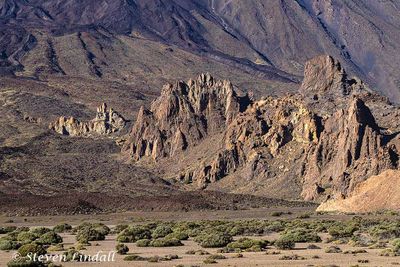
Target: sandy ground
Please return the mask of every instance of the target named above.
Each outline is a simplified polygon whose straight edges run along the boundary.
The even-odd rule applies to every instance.
[[[76,226],[84,221],[95,222],[101,222],[109,226],[113,226],[120,223],[138,223],[146,221],[163,220],[215,220],[220,219],[227,220],[250,219],[285,219],[296,218],[298,215],[313,211],[306,208],[279,209],[279,211],[292,212],[279,217],[271,217],[272,209],[262,209],[231,211],[185,212],[135,212],[115,214],[85,215],[72,216],[42,217],[0,217],[0,225],[33,226],[53,226],[64,221]],[[307,249],[308,243],[296,244],[295,250],[281,251],[279,255],[269,255],[265,252],[243,252],[243,258],[234,258],[235,253],[227,253],[223,255],[228,259],[217,260],[218,263],[207,266],[326,266],[373,266],[391,266],[400,265],[400,257],[383,257],[378,255],[382,249],[366,249],[368,253],[354,255],[350,254],[333,254],[325,253],[325,248],[333,244],[321,243],[316,244],[322,249],[313,250]],[[153,248],[149,247],[138,247],[134,244],[127,244],[130,250],[128,254],[137,254],[143,257],[160,256],[175,254],[180,258],[176,260],[151,263],[144,261],[122,261],[125,256],[115,255],[115,262],[106,262],[80,263],[74,262],[62,263],[62,266],[122,266],[147,266],[170,267],[179,265],[190,266],[206,266],[203,261],[207,258],[207,255],[190,255],[184,254],[190,250],[205,250],[212,254],[216,253],[218,249],[204,249],[192,240],[183,241],[184,246],[178,247]],[[103,255],[115,250],[116,240],[116,235],[110,235],[103,241],[91,242],[93,246],[88,246],[86,250],[80,251],[86,255],[94,255],[100,251]],[[353,215],[321,215],[313,214],[310,219],[334,219],[339,220],[350,219]],[[7,262],[11,260],[14,252],[0,251],[0,266],[6,266]],[[62,234],[65,249],[75,245],[75,236],[68,234]],[[295,254],[305,257],[305,260],[280,260],[281,256]],[[270,235],[252,238],[274,240],[278,237],[278,233]],[[344,251],[358,249],[347,245],[337,245]],[[267,252],[278,251],[273,247],[268,247]],[[370,217],[377,217],[382,218],[382,215],[371,215]],[[327,236],[320,235],[325,241]],[[360,264],[359,260],[368,260]],[[315,254],[320,258],[314,259]]]
[[[111,262],[106,262],[82,263],[72,262],[62,263],[63,266],[114,266],[118,267],[133,266],[138,266],[171,267],[181,264],[185,266],[290,266],[328,266],[333,264],[337,266],[354,266],[358,264],[361,266],[391,266],[400,265],[400,257],[385,257],[379,256],[380,249],[366,249],[367,253],[354,255],[350,254],[333,254],[325,253],[325,248],[333,244],[321,243],[315,244],[322,249],[311,250],[306,247],[311,243],[305,243],[297,244],[295,250],[283,251],[277,255],[268,255],[264,252],[243,252],[243,258],[234,258],[235,253],[224,253],[227,259],[217,260],[217,264],[208,265],[203,263],[208,255],[186,255],[187,250],[205,250],[212,254],[216,254],[217,249],[203,249],[193,241],[189,240],[183,242],[185,246],[177,247],[155,248],[142,248],[138,247],[134,244],[127,244],[130,250],[128,254],[137,254],[144,257],[159,256],[164,256],[170,254],[176,254],[180,258],[176,260],[153,263],[137,261],[122,261],[125,256],[119,255],[115,255],[115,261]],[[116,241],[115,242],[116,235],[109,235],[106,240],[102,241],[91,242],[93,245],[86,248],[88,249],[81,252],[87,255],[94,255],[100,251],[103,254],[107,254],[115,249]],[[6,263],[12,258],[13,252],[2,252],[0,254],[0,266],[6,266]],[[65,247],[73,246],[76,238],[72,235],[63,235]],[[307,260],[280,260],[279,258],[285,255],[295,255],[304,256]],[[277,238],[277,234],[260,237],[250,237],[261,239],[272,240]],[[357,249],[348,245],[338,245],[344,251]],[[266,252],[278,251],[274,247],[269,247]],[[368,263],[359,263],[358,260],[368,260]],[[312,259],[316,255],[320,257],[317,259]]]

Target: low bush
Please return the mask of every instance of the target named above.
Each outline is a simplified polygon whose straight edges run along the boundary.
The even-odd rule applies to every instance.
[[[209,255],[210,253],[204,250],[190,250],[188,251],[184,254],[191,255]]]
[[[175,238],[173,239],[183,240],[187,240],[189,239],[189,235],[187,233],[183,232],[173,232],[164,237],[168,239],[170,239]]]
[[[14,250],[18,249],[21,245],[22,244],[16,241],[4,239],[0,239],[0,250],[6,250],[6,251],[10,250]]]
[[[358,254],[367,253],[367,251],[363,249],[359,249],[355,250],[348,250],[343,252],[343,254],[351,254],[355,255]]]
[[[154,247],[166,247],[179,246],[183,246],[183,244],[180,240],[176,239],[159,238],[159,239],[152,240],[149,245],[149,246]]]
[[[212,259],[217,260],[222,259],[226,259],[226,257],[224,255],[220,254],[215,254],[208,256],[207,259]]]
[[[130,226],[126,224],[118,224],[120,225],[116,225],[112,231],[113,233],[118,234]]]
[[[141,239],[137,241],[136,242],[136,246],[141,247],[148,247],[150,245],[151,241],[152,240],[146,239]]]
[[[26,244],[20,247],[18,250],[19,255],[23,257],[27,256],[29,254],[35,254],[39,256],[40,255],[44,255],[47,253],[43,246],[39,244],[33,243],[29,243],[31,244]]]
[[[320,249],[322,248],[318,246],[313,244],[311,244],[307,246],[307,249],[313,250],[316,249]]]
[[[285,213],[281,211],[275,211],[271,213],[271,216],[275,217],[279,217],[283,215]]]
[[[60,223],[62,224],[59,224],[53,227],[53,231],[56,233],[61,233],[68,232],[72,230],[72,226],[70,224],[64,223]]]
[[[7,226],[5,227],[0,227],[0,234],[6,234],[14,231],[18,228],[15,226]]]
[[[122,260],[127,261],[147,261],[147,258],[139,256],[140,255],[129,255],[123,258],[125,259]]]
[[[38,243],[46,245],[58,244],[63,242],[63,240],[61,236],[56,233],[52,231],[44,234],[37,240]]]
[[[227,246],[227,248],[235,250],[236,249],[245,250],[260,251],[266,248],[266,247],[269,243],[268,241],[262,240],[255,240],[247,238],[242,238],[238,240],[230,243]]]
[[[109,230],[100,226],[100,227],[95,226],[97,225],[90,225],[90,224],[83,227],[79,227],[77,231],[76,238],[77,241],[83,244],[87,244],[90,241],[99,241],[104,240]]]
[[[279,260],[306,260],[306,258],[302,256],[296,255],[298,254],[294,254],[292,255],[285,255],[279,258]]]
[[[129,253],[129,248],[124,244],[119,243],[119,244],[116,245],[116,250],[118,254],[123,255],[127,254],[128,251]]]
[[[37,236],[41,236],[46,233],[52,231],[51,229],[44,227],[36,227],[38,228],[34,228],[30,230],[30,232],[37,235]]]
[[[353,233],[358,230],[358,228],[356,224],[350,223],[346,224],[342,223],[344,224],[335,224],[328,228],[328,232],[332,237],[336,239],[339,238],[352,237]]]
[[[393,257],[400,256],[400,252],[395,250],[391,248],[389,248],[382,250],[379,254],[380,256]]]
[[[293,239],[285,237],[286,236],[282,236],[274,242],[275,247],[279,249],[286,250],[290,250],[294,248],[295,246],[295,241],[294,243]]]
[[[11,260],[11,261],[7,263],[7,267],[46,267],[50,265],[37,261],[33,261],[30,259],[26,257],[19,257],[19,258]]]
[[[282,236],[285,240],[291,240],[296,243],[316,242],[321,242],[322,240],[318,235],[318,234],[311,230],[306,229],[302,228],[296,228],[298,229],[294,229],[284,232]]]
[[[156,239],[158,238],[162,238],[173,232],[170,226],[168,225],[158,225],[152,232],[152,238]]]
[[[22,244],[28,244],[32,242],[38,238],[38,235],[34,233],[30,232],[20,232],[17,236],[16,240]]]
[[[331,246],[325,249],[325,253],[341,253],[342,251],[339,247],[335,246]]]
[[[229,244],[233,240],[232,236],[226,233],[214,231],[210,231],[208,232],[203,232],[195,238],[195,242],[199,243],[201,247],[208,248],[223,247]]]
[[[141,239],[151,239],[151,232],[148,227],[142,226],[129,226],[129,227],[125,229],[121,232],[119,234],[117,237],[117,241],[119,242],[126,243],[133,243]]]

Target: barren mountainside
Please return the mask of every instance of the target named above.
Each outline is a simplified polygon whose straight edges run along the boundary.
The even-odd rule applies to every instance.
[[[325,1],[309,0],[238,1],[214,0],[205,1],[193,0],[188,1],[176,0],[119,0],[85,1],[65,0],[2,0],[0,4],[0,29],[1,69],[3,73],[14,73],[23,77],[76,76],[88,79],[117,80],[140,85],[140,79],[160,87],[168,77],[175,79],[187,79],[194,76],[188,69],[180,65],[202,65],[204,69],[214,73],[213,68],[221,69],[218,65],[224,65],[235,72],[245,72],[256,76],[260,79],[288,83],[301,81],[304,64],[307,60],[320,54],[329,54],[340,60],[349,72],[356,75],[376,89],[384,93],[394,101],[399,101],[399,45],[399,5],[397,1],[384,1],[364,0],[360,1],[336,0]],[[233,72],[226,72],[222,77],[239,80]],[[254,89],[265,91],[265,87],[255,82]],[[212,66],[205,67],[204,58],[212,62]],[[144,72],[163,80],[158,81],[143,74]],[[281,91],[290,90],[290,86],[281,86]],[[172,68],[163,68],[164,63],[171,64]],[[154,52],[160,49],[158,56]],[[163,64],[154,64],[156,60]]]
[[[371,177],[377,177],[386,171],[399,169],[400,143],[400,54],[400,21],[398,1],[351,0],[251,0],[0,0],[0,198],[4,204],[0,209],[15,214],[30,214],[36,205],[39,213],[84,213],[133,210],[238,209],[271,205],[295,206],[314,205],[327,200],[346,199]]]

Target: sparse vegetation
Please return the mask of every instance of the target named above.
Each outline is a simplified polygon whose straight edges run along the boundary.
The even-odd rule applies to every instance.
[[[128,251],[129,253],[129,248],[124,244],[119,243],[119,244],[116,245],[116,250],[118,254],[123,255],[127,254]]]
[[[326,254],[327,253],[340,253],[343,251],[337,246],[331,246],[325,249]]]
[[[56,233],[61,233],[68,232],[72,230],[72,226],[70,224],[64,223],[60,223],[62,224],[59,224],[53,227],[53,231]]]
[[[233,240],[231,235],[223,232],[213,231],[208,231],[210,232],[205,231],[200,234],[200,235],[196,236],[195,241],[205,248],[212,248],[223,247],[229,244]]]
[[[46,254],[47,252],[42,245],[36,243],[32,243],[30,244],[26,244],[22,246],[18,249],[18,252],[20,256],[24,257],[31,253],[31,254],[42,255]]]

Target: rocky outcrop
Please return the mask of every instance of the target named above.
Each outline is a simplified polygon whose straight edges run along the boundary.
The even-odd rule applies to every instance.
[[[118,113],[111,108],[107,110],[107,106],[104,102],[97,110],[96,117],[92,120],[83,122],[73,117],[65,118],[67,117],[61,117],[54,123],[50,125],[50,128],[58,133],[63,135],[76,136],[102,135],[106,135],[117,132],[123,129],[126,125],[126,120]]]
[[[385,210],[400,210],[400,195],[398,189],[400,185],[400,171],[396,170],[387,170],[379,175],[370,177],[365,181],[357,185],[351,193],[349,197],[345,199],[343,198],[331,199],[320,205],[317,209],[317,211],[322,211],[357,212],[363,212]]]
[[[319,56],[306,64],[304,81],[301,86],[299,95],[289,95],[282,97],[267,97],[257,101],[251,100],[247,97],[239,97],[228,81],[216,81],[209,75],[201,75],[196,81],[182,82],[164,87],[161,96],[154,102],[149,110],[142,108],[128,140],[123,149],[135,161],[149,160],[156,163],[163,160],[158,168],[168,174],[167,166],[175,165],[172,174],[174,179],[203,188],[212,183],[213,188],[238,192],[253,193],[271,196],[302,198],[308,200],[320,200],[324,197],[345,197],[351,194],[355,187],[369,177],[380,173],[385,170],[398,168],[398,135],[387,129],[382,129],[364,99],[375,99],[374,106],[378,106],[376,100],[361,81],[349,78],[338,62],[329,56]],[[185,164],[180,164],[179,160],[195,154],[194,159]],[[195,152],[200,150],[205,152],[200,155]],[[391,105],[383,100],[382,105]],[[226,184],[223,178],[230,179]]]
[[[220,145],[220,152],[208,161],[198,166],[193,169],[189,168],[179,177],[186,182],[194,181],[201,186],[210,183],[215,182],[228,175],[233,173],[238,170],[245,170],[245,175],[249,180],[259,176],[268,176],[267,172],[271,170],[266,166],[271,166],[271,162],[276,158],[286,144],[294,141],[298,147],[308,146],[309,144],[318,142],[318,124],[316,116],[310,111],[305,108],[300,102],[290,97],[286,98],[278,99],[269,98],[258,101],[253,104],[245,111],[239,114],[225,130],[223,139]]]
[[[369,109],[362,100],[355,98],[349,101],[349,106],[347,110],[340,109],[323,122],[324,129],[321,133],[320,139],[317,145],[309,149],[309,155],[307,159],[305,178],[302,195],[305,199],[309,200],[316,199],[321,190],[323,191],[328,187],[336,194],[347,196],[354,188],[359,183],[369,177],[377,174],[387,169],[397,168],[397,162],[392,160],[391,154],[395,153],[393,146],[385,146],[385,139],[390,138],[380,133],[379,128]]]
[[[198,145],[199,141],[209,136],[223,131],[231,122],[239,112],[245,108],[250,101],[248,97],[239,97],[233,89],[233,85],[228,81],[217,81],[209,74],[202,74],[195,80],[190,80],[187,82],[180,81],[173,85],[169,84],[164,86],[159,98],[153,102],[150,109],[141,108],[138,114],[137,120],[132,130],[126,146],[122,149],[129,154],[135,160],[139,160],[145,157],[149,157],[155,159],[166,157],[170,157],[181,151],[185,150],[190,146]]]

